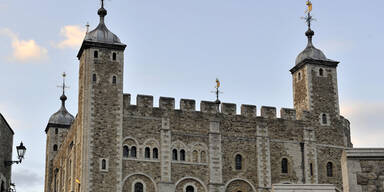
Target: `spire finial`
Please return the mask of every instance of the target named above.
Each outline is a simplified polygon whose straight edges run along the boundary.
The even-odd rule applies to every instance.
[[[64,71],[62,75],[63,79],[63,84],[57,87],[62,88],[62,97],[61,95],[60,99],[62,102],[62,106],[65,107],[65,102],[67,99],[67,97],[65,95],[65,89],[69,88],[70,87],[66,86],[65,82],[66,74]]]
[[[89,26],[89,22],[87,22],[85,26],[86,26],[86,34],[88,34],[90,25]]]
[[[98,11],[98,15],[100,16],[100,24],[104,24],[104,18],[107,14],[107,11],[104,7],[104,0],[101,0],[101,7]]]
[[[101,7],[104,8],[104,0],[101,0]]]
[[[315,20],[312,16],[311,14],[312,10],[312,2],[309,0],[307,0],[306,4],[307,6],[307,11],[306,9],[307,16],[302,18],[305,19],[306,23],[307,23],[308,29],[305,34],[307,36],[308,40],[308,45],[306,46],[310,47],[308,46],[313,46],[312,41],[312,37],[314,36],[314,32],[311,28],[311,22]]]
[[[217,105],[217,112],[220,112],[220,107],[221,101],[219,99],[220,94],[224,92],[221,92],[219,89],[221,85],[221,84],[218,78],[216,78],[216,84],[215,88],[216,90],[211,92],[215,93],[216,97],[215,105],[216,103]]]

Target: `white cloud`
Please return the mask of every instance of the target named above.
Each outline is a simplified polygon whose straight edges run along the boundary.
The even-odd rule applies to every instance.
[[[38,61],[46,59],[48,51],[43,47],[39,46],[34,40],[20,40],[18,36],[13,32],[9,29],[5,28],[6,29],[0,29],[0,34],[5,35],[12,39],[12,47],[13,51],[10,60],[21,62]]]
[[[384,102],[353,102],[346,102],[341,105],[341,114],[351,121],[351,131],[352,141],[355,147],[384,147],[384,140],[382,139],[384,135],[384,125],[382,122],[384,118]]]
[[[57,47],[60,48],[71,48],[75,49],[79,48],[84,38],[85,34],[85,29],[79,26],[73,25],[70,25],[62,27],[61,32],[60,31],[61,36],[65,37],[65,39],[57,44]]]

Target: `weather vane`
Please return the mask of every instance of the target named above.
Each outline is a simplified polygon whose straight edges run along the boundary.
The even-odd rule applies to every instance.
[[[219,107],[221,103],[221,101],[219,99],[220,94],[224,92],[221,92],[219,89],[221,85],[219,80],[220,79],[216,78],[216,84],[215,89],[217,90],[211,92],[216,94],[216,99],[215,103],[217,104],[217,110],[219,113]]]
[[[307,23],[309,29],[311,29],[311,21],[312,21],[316,20],[312,17],[311,13],[312,11],[312,2],[309,0],[307,0],[306,4],[307,6],[307,11],[306,9],[307,16],[302,18],[305,19]]]
[[[62,88],[63,92],[63,95],[65,93],[65,89],[69,88],[69,87],[65,85],[65,82],[66,74],[64,71],[62,75],[63,79],[63,84],[56,87],[61,88]]]

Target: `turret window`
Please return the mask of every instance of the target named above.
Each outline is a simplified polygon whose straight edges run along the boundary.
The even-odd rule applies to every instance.
[[[288,173],[288,159],[287,158],[283,158],[281,162],[281,173],[286,173],[284,174]]]
[[[115,52],[112,54],[112,60],[115,61],[116,61],[117,55]]]
[[[322,113],[320,116],[320,124],[324,126],[329,126],[330,124],[329,115],[325,113]]]
[[[55,144],[53,147],[53,151],[57,151],[58,150],[58,146]]]
[[[92,81],[95,82],[97,81],[97,77],[96,74],[93,74],[92,77]]]
[[[319,76],[323,77],[324,75],[324,71],[321,67],[319,70]]]
[[[158,150],[159,149],[155,148],[153,150],[153,159],[158,159]]]
[[[98,58],[98,51],[94,51],[94,58]]]
[[[235,169],[237,170],[241,170],[242,168],[242,156],[239,154],[238,153],[235,157]]]
[[[108,160],[103,158],[101,159],[100,160],[100,170],[103,171],[108,171]]]
[[[328,162],[326,167],[327,171],[327,176],[329,177],[333,177],[333,166],[332,162]]]
[[[302,79],[302,75],[300,71],[297,76],[298,80],[300,81]]]
[[[115,84],[116,84],[117,80],[116,76],[113,76],[112,79],[112,83]]]
[[[55,128],[55,134],[58,134],[58,128]]]

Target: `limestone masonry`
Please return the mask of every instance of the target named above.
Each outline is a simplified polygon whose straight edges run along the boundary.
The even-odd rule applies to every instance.
[[[340,115],[337,79],[337,62],[326,58],[324,54],[312,44],[313,31],[309,28],[307,32],[308,44],[304,51],[298,56],[295,66],[291,69],[294,99],[294,109],[281,109],[279,118],[275,107],[260,106],[260,116],[256,116],[258,108],[252,105],[241,105],[241,111],[236,111],[236,104],[222,103],[219,108],[217,102],[201,101],[200,109],[196,109],[196,100],[180,99],[180,106],[175,108],[175,98],[161,97],[158,107],[153,106],[153,96],[139,95],[135,98],[123,93],[124,52],[126,45],[104,25],[104,19],[108,12],[103,7],[98,10],[100,17],[100,23],[94,30],[87,33],[79,52],[79,83],[78,112],[75,118],[65,110],[65,95],[61,96],[62,108],[52,116],[46,128],[47,138],[45,192],[122,192],[250,192],[279,191],[333,191],[347,189],[342,169],[343,150],[352,148],[349,121]],[[361,159],[361,165],[353,168],[362,172],[357,179],[364,189],[373,185],[366,173],[370,164]],[[136,105],[132,105],[132,100],[136,100]]]

